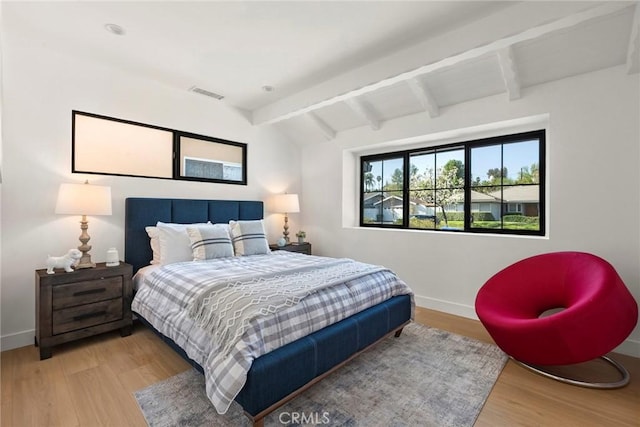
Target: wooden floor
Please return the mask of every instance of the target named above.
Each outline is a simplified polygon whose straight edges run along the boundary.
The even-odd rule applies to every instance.
[[[1,415],[0,422],[3,427],[52,426],[146,426],[132,393],[137,390],[188,369],[189,365],[146,328],[137,324],[131,336],[123,338],[116,332],[53,348],[52,359],[39,361],[36,347],[26,347],[1,353]],[[559,383],[532,373],[510,361],[506,365],[477,420],[476,426],[640,426],[640,359],[614,354],[615,359],[623,363],[632,375],[632,383],[623,389],[603,391],[576,387]],[[488,342],[492,341],[479,322],[417,307],[415,321]],[[599,375],[609,375],[607,367],[595,362],[581,365],[574,368]]]

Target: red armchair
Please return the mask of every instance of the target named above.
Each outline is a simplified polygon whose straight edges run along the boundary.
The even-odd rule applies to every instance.
[[[571,384],[596,388],[616,388],[626,385],[630,379],[626,369],[605,355],[625,340],[633,330],[638,320],[638,305],[615,270],[608,262],[592,254],[577,252],[555,252],[531,257],[512,264],[489,279],[478,292],[475,305],[477,315],[498,346],[512,358],[539,373]],[[584,382],[555,376],[534,365],[564,365],[584,362],[601,357],[621,371],[622,380],[610,383],[598,383]]]

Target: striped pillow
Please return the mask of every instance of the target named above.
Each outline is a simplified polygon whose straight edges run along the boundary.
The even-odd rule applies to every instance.
[[[262,220],[255,220],[251,221],[229,221],[231,236],[236,256],[248,255],[265,254],[271,253],[270,252]]]
[[[229,233],[229,226],[226,224],[213,224],[209,225],[191,226],[187,227],[187,233],[191,242],[191,246],[194,261],[226,257],[232,257],[234,253]]]

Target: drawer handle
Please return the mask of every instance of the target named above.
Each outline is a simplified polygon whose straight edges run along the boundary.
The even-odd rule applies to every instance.
[[[89,318],[102,316],[106,314],[105,310],[97,312],[84,314],[72,317],[74,321],[77,321],[84,320]]]
[[[75,296],[80,296],[94,294],[101,293],[106,291],[106,288],[98,288],[90,290],[76,292],[72,295]]]

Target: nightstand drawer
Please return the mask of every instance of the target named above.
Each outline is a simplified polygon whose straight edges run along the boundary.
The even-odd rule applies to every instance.
[[[54,286],[52,292],[52,305],[54,310],[86,304],[121,297],[123,283],[122,276],[115,276],[93,280]]]
[[[273,251],[282,250],[291,252],[304,253],[302,254],[312,255],[312,250],[311,245],[308,241],[303,243],[290,243],[284,246],[270,245],[270,249]]]
[[[310,244],[306,243],[298,244],[300,243],[293,243],[289,245],[288,244],[285,250],[292,252],[296,252],[301,253],[310,254]]]
[[[123,315],[123,302],[122,298],[115,299],[59,310],[53,312],[53,320],[52,331],[54,335],[63,333],[92,326],[122,319]]]

